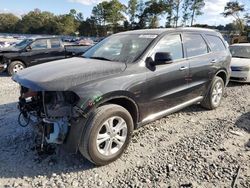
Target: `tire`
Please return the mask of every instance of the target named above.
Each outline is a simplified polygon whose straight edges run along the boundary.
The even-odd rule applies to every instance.
[[[15,74],[21,70],[22,70],[26,67],[25,66],[21,61],[15,61],[11,62],[11,63],[8,67],[8,74],[11,76]]]
[[[222,78],[221,78],[217,76],[213,79],[211,86],[207,95],[203,101],[202,101],[201,105],[205,108],[211,110],[215,109],[220,106],[224,92],[225,84]]]
[[[129,112],[124,108],[118,105],[113,104],[109,104],[97,108],[95,112],[91,115],[87,121],[85,130],[82,135],[81,140],[79,147],[79,150],[82,155],[94,164],[99,166],[108,164],[118,159],[122,155],[124,151],[128,146],[131,139],[132,133],[134,129],[133,120]]]

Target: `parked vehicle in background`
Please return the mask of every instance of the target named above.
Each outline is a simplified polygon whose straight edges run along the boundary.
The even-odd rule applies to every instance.
[[[7,70],[9,75],[12,75],[27,67],[37,65],[43,63],[61,59],[82,55],[89,47],[87,46],[79,46],[75,45],[65,46],[64,45],[60,38],[51,37],[49,38],[44,38],[26,39],[8,48],[4,48],[0,49],[0,71],[4,71]]]
[[[2,48],[11,46],[11,43],[7,42],[0,42],[0,48]]]
[[[97,165],[105,165],[120,157],[129,144],[133,130],[148,123],[193,104],[200,103],[204,107],[211,110],[220,106],[225,87],[229,80],[231,55],[220,33],[212,30],[193,28],[178,28],[176,29],[154,29],[131,31],[113,35],[103,40],[88,50],[83,57],[77,57],[54,62],[49,65],[44,64],[29,68],[13,76],[13,80],[21,85],[21,95],[19,101],[20,117],[28,122],[31,115],[35,115],[39,121],[35,124],[43,131],[42,135],[48,143],[64,144],[65,148],[72,152],[80,151],[82,155]]]
[[[230,50],[232,55],[231,70],[231,75],[230,79],[231,81],[240,82],[250,83],[250,43],[244,43],[240,44],[235,44],[230,46]]]
[[[90,39],[84,38],[86,39],[82,39],[78,41],[75,42],[79,45],[89,46],[94,45],[94,41]]]

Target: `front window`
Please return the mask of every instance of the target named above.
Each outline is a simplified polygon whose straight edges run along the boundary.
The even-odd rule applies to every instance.
[[[22,40],[21,42],[15,44],[13,47],[20,49],[22,49],[29,45],[33,40],[31,39],[24,39],[26,40]]]
[[[181,37],[178,33],[178,35],[168,35],[162,38],[158,43],[153,50],[153,54],[152,58],[154,58],[154,55],[158,52],[166,52],[170,54],[173,61],[178,60],[183,58],[183,50]]]
[[[230,49],[232,56],[232,57],[245,58],[250,58],[250,46],[231,46]]]
[[[40,39],[42,40],[38,40],[32,43],[31,46],[32,50],[41,50],[49,48],[48,47],[47,43],[47,39]]]
[[[94,46],[84,54],[84,57],[87,58],[98,59],[110,61],[123,62],[130,63],[136,61],[142,54],[149,45],[157,36],[158,35],[147,35],[127,34],[123,34],[121,35],[114,35],[105,39],[96,45]]]

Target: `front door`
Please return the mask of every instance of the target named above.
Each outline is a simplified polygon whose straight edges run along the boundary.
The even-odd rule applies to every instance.
[[[35,41],[30,45],[31,49],[28,53],[27,51],[27,57],[26,57],[31,66],[46,62],[48,61],[50,54],[49,56],[49,51],[48,47],[49,43],[48,39],[39,39]]]
[[[172,63],[168,64],[159,65],[155,66],[155,70],[147,70],[147,93],[148,99],[147,106],[148,116],[152,114],[160,112],[175,106],[184,102],[188,99],[186,97],[186,93],[188,86],[189,64],[184,57],[183,46],[181,34],[170,34],[163,37],[157,44],[153,49],[150,56],[154,59],[154,55],[158,52],[169,52],[172,58]]]

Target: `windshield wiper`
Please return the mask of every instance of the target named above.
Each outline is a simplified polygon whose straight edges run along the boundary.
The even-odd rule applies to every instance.
[[[90,59],[94,59],[101,60],[110,61],[112,60],[102,57],[90,57]]]

